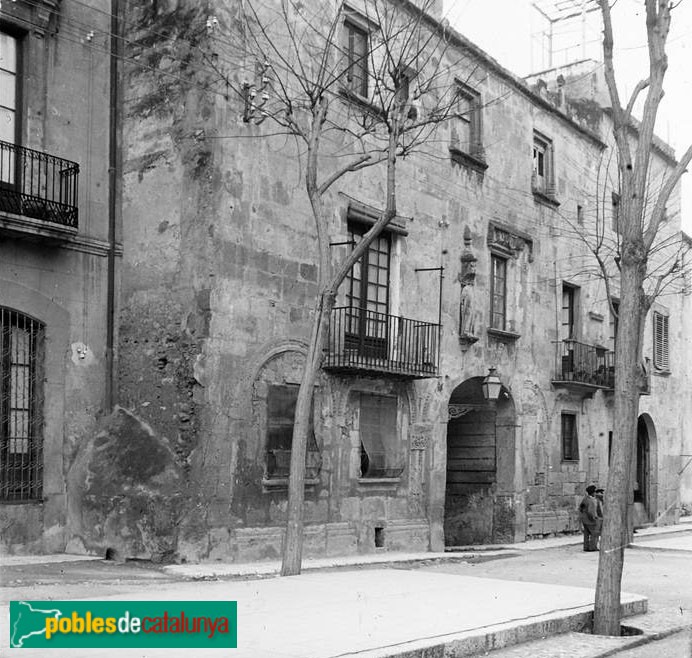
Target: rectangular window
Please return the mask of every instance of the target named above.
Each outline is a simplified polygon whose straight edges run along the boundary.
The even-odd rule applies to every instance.
[[[668,372],[670,368],[669,355],[669,317],[658,312],[654,312],[654,367],[659,370]]]
[[[552,141],[538,133],[534,132],[533,145],[533,162],[532,185],[533,191],[549,197],[554,197],[555,193],[554,174],[554,153]]]
[[[361,462],[360,477],[365,478],[394,478],[400,476],[404,468],[403,451],[398,437],[397,424],[397,397],[360,393],[360,418]]]
[[[346,297],[348,309],[346,321],[346,348],[357,349],[362,356],[385,358],[387,354],[389,324],[388,320],[391,237],[389,231],[379,235],[369,246],[362,257],[354,266],[347,276],[346,283]],[[348,223],[349,239],[355,243],[359,242],[369,228],[361,224]]]
[[[618,193],[612,192],[611,198],[612,202],[611,225],[612,230],[619,234],[620,230],[620,196]]]
[[[367,98],[368,94],[368,68],[369,46],[369,35],[367,31],[349,20],[345,20],[343,31],[343,48],[346,65],[345,69],[346,77],[346,86],[348,90],[361,96]]]
[[[268,479],[287,478],[289,474],[294,420],[299,387],[295,385],[269,385],[267,395],[267,426],[266,449],[266,475]],[[315,478],[319,473],[320,455],[315,439],[312,414],[312,410],[310,416],[306,457],[306,478]]]
[[[19,41],[13,36],[0,30],[0,141],[9,144],[16,144],[19,140],[19,108],[20,94],[19,53]],[[14,149],[4,148],[0,145],[0,185],[5,184],[10,185],[14,184],[16,176],[16,159]]]
[[[562,413],[561,418],[561,427],[562,461],[579,461],[579,456],[577,430],[577,418],[575,414],[567,413]]]
[[[491,327],[497,329],[502,330],[506,330],[506,304],[507,290],[506,286],[507,274],[507,259],[501,257],[493,254],[491,257]]]
[[[482,139],[482,126],[481,97],[478,92],[465,85],[458,83],[456,93],[456,104],[452,126],[452,137],[451,146],[453,150],[457,150],[480,159],[484,159],[484,153]]]
[[[573,286],[563,284],[562,289],[562,299],[561,330],[562,328],[561,340],[568,340],[576,338],[575,327],[575,307],[576,293],[577,289]]]
[[[44,329],[40,322],[9,309],[0,308],[0,499],[17,501],[40,499],[42,492],[42,442],[43,422],[42,387],[43,377],[41,373]]]
[[[577,224],[579,225],[583,225],[584,221],[583,213],[583,209],[582,205],[577,204]]]

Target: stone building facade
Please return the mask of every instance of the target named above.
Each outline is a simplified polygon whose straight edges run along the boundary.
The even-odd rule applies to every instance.
[[[99,3],[44,0],[29,2],[5,2],[0,9],[0,507],[0,551],[63,551],[69,539],[68,482],[71,465],[84,439],[94,431],[96,420],[106,406],[108,349],[114,342],[113,332],[109,333],[109,299],[114,300],[114,265],[119,249],[110,229],[115,217],[109,180],[110,22]]]
[[[398,163],[398,216],[369,248],[367,264],[353,270],[339,292],[315,394],[306,462],[305,555],[326,555],[393,550],[441,550],[447,545],[507,542],[579,530],[576,508],[586,484],[606,481],[612,417],[613,320],[603,284],[580,237],[599,227],[610,242],[616,241],[617,203],[609,120],[600,103],[598,80],[583,88],[584,70],[547,72],[535,80],[520,80],[462,37],[438,23],[439,11],[425,29],[446,31],[450,62],[463,52],[465,69],[450,71],[448,85],[457,85],[465,109],[438,128],[425,151]],[[124,33],[118,110],[122,168],[117,191],[122,223],[122,263],[118,283],[116,410],[95,424],[107,374],[101,255],[90,255],[91,287],[71,292],[65,316],[63,442],[44,440],[61,458],[53,464],[56,487],[71,491],[70,515],[55,520],[56,533],[69,548],[94,552],[114,549],[128,555],[161,559],[246,561],[279,557],[286,514],[292,416],[311,329],[319,273],[315,233],[295,142],[274,134],[270,122],[244,122],[242,101],[219,86],[216,67],[240,61],[244,55],[232,47],[241,2],[119,3]],[[676,521],[685,408],[675,400],[689,386],[683,358],[682,295],[662,297],[648,321],[644,346],[648,376],[641,407],[637,489],[633,494],[640,523]],[[384,207],[382,170],[375,168],[348,175],[327,194],[333,264],[339,263]],[[86,360],[69,350],[87,319],[93,318]],[[681,222],[678,192],[671,200],[665,231],[675,235]],[[656,173],[672,167],[673,153],[662,143],[653,152]],[[501,382],[497,401],[487,401],[482,386],[492,367]],[[106,191],[106,160],[92,172],[95,198]],[[107,215],[93,213],[94,241],[104,240]],[[62,243],[54,253],[86,263],[88,257]],[[353,34],[367,44],[367,24],[351,16]],[[84,362],[94,363],[86,386]]]

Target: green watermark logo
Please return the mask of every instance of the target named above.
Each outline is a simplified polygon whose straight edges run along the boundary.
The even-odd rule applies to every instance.
[[[10,648],[98,648],[107,647],[130,648],[237,648],[237,601],[138,601],[134,602],[116,601],[10,601]]]

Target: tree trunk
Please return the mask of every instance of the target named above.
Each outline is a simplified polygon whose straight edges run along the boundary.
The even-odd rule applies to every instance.
[[[621,583],[625,548],[629,541],[628,516],[632,486],[631,474],[636,446],[636,433],[639,399],[638,389],[640,336],[643,311],[642,277],[642,263],[624,257],[621,272],[621,299],[616,348],[614,429],[604,507],[605,516],[602,530],[595,602],[594,623],[594,634],[620,636]]]
[[[309,423],[315,384],[323,356],[322,349],[325,334],[334,300],[333,296],[323,292],[318,298],[312,334],[306,357],[305,367],[297,398],[293,430],[288,490],[287,521],[282,557],[281,576],[299,575],[301,570],[302,552],[305,459],[309,428]]]

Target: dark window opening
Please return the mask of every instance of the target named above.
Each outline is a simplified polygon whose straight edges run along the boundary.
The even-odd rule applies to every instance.
[[[385,545],[384,527],[375,527],[374,531],[375,533],[375,548],[383,548]]]
[[[16,501],[35,500],[40,499],[42,494],[43,456],[43,378],[42,371],[43,357],[44,325],[11,309],[0,308],[0,499]]]
[[[562,413],[561,420],[562,461],[578,461],[579,457],[576,415],[569,413]]]
[[[270,479],[280,479],[289,477],[294,419],[299,387],[295,385],[270,385],[268,389],[267,406],[266,470],[266,476]],[[311,410],[310,415],[306,456],[306,478],[313,479],[318,476],[321,464],[320,453],[314,436],[313,415]]]

